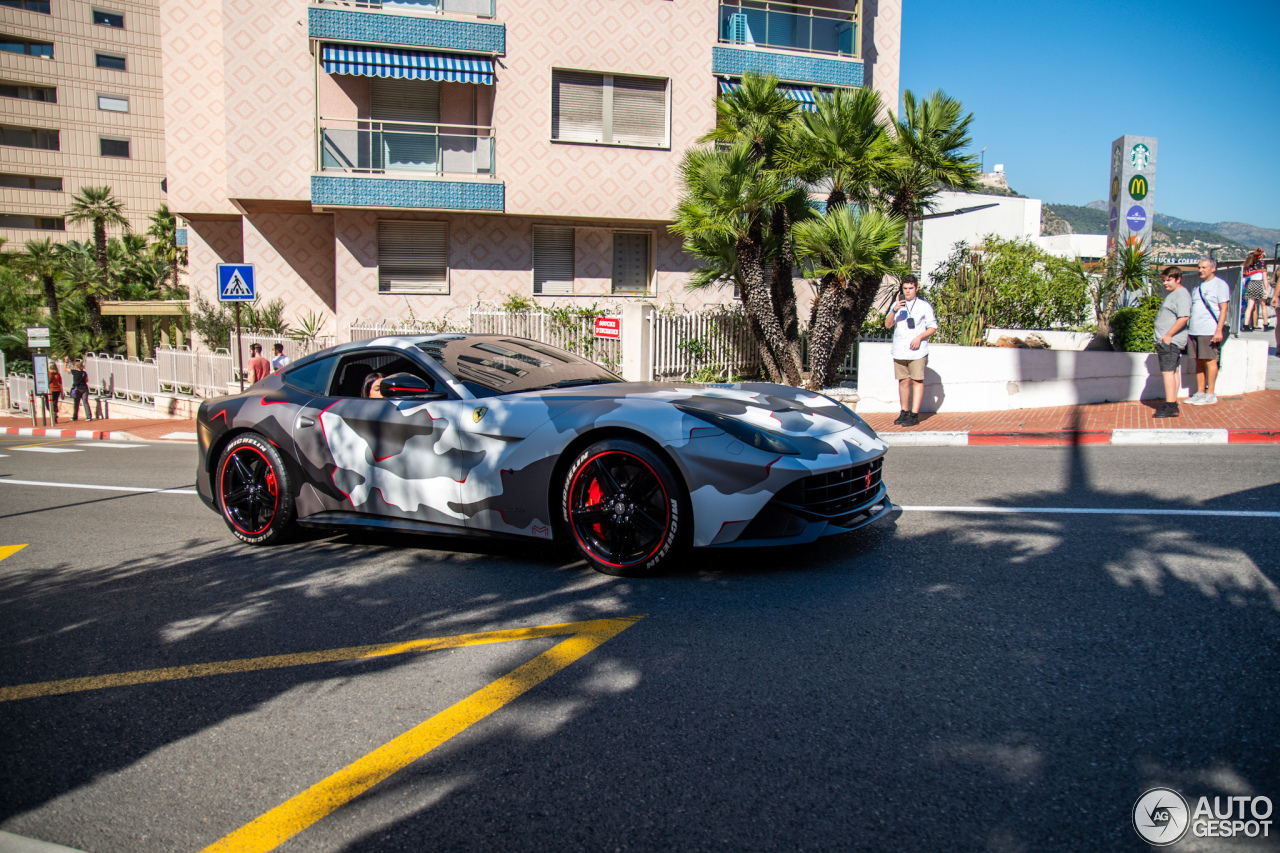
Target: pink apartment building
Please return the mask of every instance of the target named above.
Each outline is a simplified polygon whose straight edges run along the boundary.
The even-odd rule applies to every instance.
[[[346,340],[351,323],[442,317],[464,324],[468,307],[520,294],[542,304],[606,304],[638,299],[692,309],[733,299],[729,292],[689,293],[683,287],[694,261],[667,228],[679,194],[678,169],[683,152],[714,123],[714,99],[748,71],[775,72],[799,101],[816,88],[871,86],[897,104],[901,0],[820,0],[817,6],[746,0],[169,0],[161,4],[169,202],[187,222],[192,290],[214,297],[217,262],[254,263],[262,296],[284,298],[290,321],[314,313],[327,319],[325,332]]]

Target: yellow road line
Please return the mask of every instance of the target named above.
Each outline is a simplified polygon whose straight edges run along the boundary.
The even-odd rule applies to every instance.
[[[0,702],[123,686],[350,660],[502,642],[592,632],[619,621],[611,619],[524,628],[310,652],[268,656],[202,664],[197,664],[26,684],[0,688]],[[26,546],[8,546],[14,550]]]
[[[20,545],[0,546],[0,562],[28,545],[25,544],[18,544]]]
[[[10,449],[20,449],[27,448],[66,444],[83,439],[69,438],[51,438],[47,441],[38,442],[20,445],[5,445]]]
[[[641,616],[579,623],[580,630],[543,653],[468,697],[427,720],[206,848],[202,853],[262,853],[270,851],[475,723],[483,719],[634,624]]]

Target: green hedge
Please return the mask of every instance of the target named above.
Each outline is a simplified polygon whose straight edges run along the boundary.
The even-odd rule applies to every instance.
[[[1112,341],[1113,347],[1116,351],[1139,352],[1154,352],[1154,323],[1165,294],[1153,294],[1144,298],[1139,305],[1120,309],[1113,314],[1111,319]]]

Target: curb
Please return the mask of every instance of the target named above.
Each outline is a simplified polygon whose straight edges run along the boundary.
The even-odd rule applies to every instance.
[[[943,431],[901,432],[879,432],[878,436],[890,446],[1056,446],[1081,445],[1167,445],[1280,444],[1280,429],[1184,429],[1150,428],[1085,431],[991,432]]]
[[[127,433],[116,431],[77,430],[45,428],[26,428],[4,427],[0,429],[0,435],[60,438],[75,438],[99,440],[130,440],[134,438]]]

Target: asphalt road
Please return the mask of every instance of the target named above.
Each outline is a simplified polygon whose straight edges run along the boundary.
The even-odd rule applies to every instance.
[[[1151,786],[1171,786],[1188,798],[1265,795],[1280,803],[1280,762],[1274,726],[1280,717],[1280,520],[1231,513],[1280,510],[1280,448],[896,448],[885,469],[893,500],[908,508],[892,523],[799,548],[696,553],[681,572],[642,581],[607,578],[552,548],[471,545],[379,535],[316,537],[269,550],[240,546],[194,495],[14,485],[14,480],[190,490],[194,478],[193,447],[0,439],[0,545],[26,545],[0,562],[0,687],[585,621],[644,617],[542,669],[518,696],[508,675],[527,662],[552,660],[579,640],[558,635],[316,663],[312,658],[169,672],[163,681],[118,685],[92,680],[21,699],[0,693],[0,830],[94,852],[202,850],[301,795],[311,817],[279,847],[258,833],[259,848],[285,851],[1146,850],[1131,825],[1133,803]],[[352,799],[304,792],[372,754],[425,721],[462,713],[454,734],[405,744],[407,766]],[[1173,850],[1277,850],[1280,813],[1267,839],[1187,839]],[[960,513],[910,508],[981,506],[1004,512]]]

